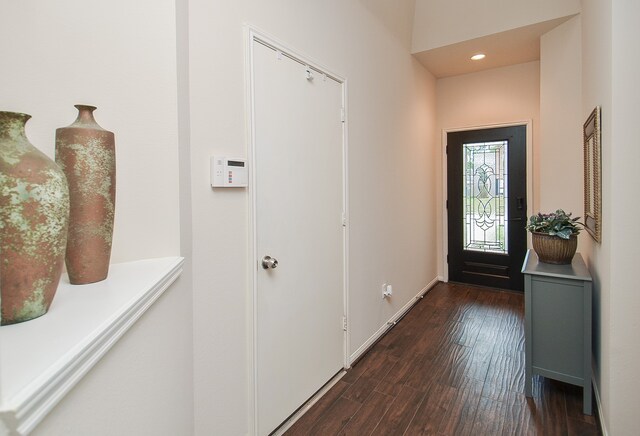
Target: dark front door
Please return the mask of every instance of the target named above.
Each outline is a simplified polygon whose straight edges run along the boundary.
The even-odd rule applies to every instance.
[[[453,132],[447,134],[448,202],[448,265],[450,281],[461,282],[514,290],[523,290],[523,276],[520,272],[526,251],[526,232],[525,228],[527,208],[526,187],[526,125],[469,131]]]

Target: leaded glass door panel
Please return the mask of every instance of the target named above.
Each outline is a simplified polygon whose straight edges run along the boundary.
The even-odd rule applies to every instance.
[[[523,290],[523,278],[520,270],[526,251],[526,152],[526,126],[509,127],[456,132],[449,133],[447,137],[448,193],[448,251],[449,280],[454,281],[517,290]]]

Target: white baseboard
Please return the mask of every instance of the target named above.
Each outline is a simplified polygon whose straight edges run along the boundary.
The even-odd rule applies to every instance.
[[[607,436],[609,435],[603,413],[602,404],[598,386],[596,382],[595,377],[592,376],[592,384],[594,391],[596,402],[596,409],[597,409],[603,436]]]
[[[438,283],[442,279],[439,277],[435,277],[432,281],[419,291],[417,295],[409,301],[395,314],[385,323],[366,341],[353,353],[349,356],[349,366],[365,353],[369,348],[379,340],[381,336],[407,312],[414,305],[418,302],[420,298]]]
[[[346,371],[341,371],[335,376],[297,411],[272,433],[272,436],[281,436],[290,428],[314,405],[346,374]]]

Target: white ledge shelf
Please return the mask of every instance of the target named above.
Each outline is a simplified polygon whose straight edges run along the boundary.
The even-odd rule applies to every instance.
[[[0,436],[19,436],[28,434],[65,395],[101,358],[136,321],[179,276],[183,268],[184,259],[180,257],[167,257],[111,265],[108,279],[99,283],[77,286],[69,284],[67,277],[63,277],[49,312],[40,318],[18,324],[0,327]]]

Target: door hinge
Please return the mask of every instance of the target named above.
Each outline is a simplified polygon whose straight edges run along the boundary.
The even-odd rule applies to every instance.
[[[448,154],[448,144],[445,149],[446,154]]]
[[[346,316],[343,316],[343,321],[342,325],[343,331],[347,331],[347,320]]]
[[[341,220],[343,228],[344,227],[346,227],[346,214],[343,212],[341,216]]]
[[[343,106],[341,109],[341,122],[343,122],[344,124],[346,117],[345,109]]]
[[[449,263],[449,256],[447,253],[446,258],[446,262]]]
[[[446,209],[448,209],[448,200],[446,200]]]

